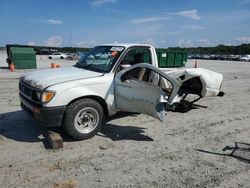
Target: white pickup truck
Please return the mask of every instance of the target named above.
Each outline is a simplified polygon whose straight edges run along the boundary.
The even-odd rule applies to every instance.
[[[95,47],[72,67],[53,69],[40,70],[29,73],[20,78],[19,87],[19,93],[22,109],[28,112],[35,118],[47,126],[61,126],[72,137],[77,140],[87,139],[94,136],[100,129],[105,122],[105,117],[114,115],[119,111],[135,112],[149,115],[163,121],[165,116],[166,111],[178,108],[184,112],[190,110],[191,104],[185,100],[186,96],[190,94],[194,94],[198,96],[196,101],[203,97],[216,96],[221,96],[224,94],[220,90],[223,78],[221,74],[212,71],[199,68],[183,69],[167,72],[163,69],[158,69],[157,55],[154,47],[150,45],[134,44],[109,44]]]

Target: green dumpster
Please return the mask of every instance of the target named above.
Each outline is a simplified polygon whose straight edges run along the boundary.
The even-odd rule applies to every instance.
[[[183,67],[187,61],[187,52],[183,51],[173,51],[165,49],[156,49],[156,52],[158,60],[158,67],[161,68],[166,68],[179,67]]]
[[[9,62],[13,63],[16,69],[35,69],[37,68],[36,61],[36,54],[34,49],[33,48],[21,47],[10,47],[10,51],[8,54],[8,56]]]

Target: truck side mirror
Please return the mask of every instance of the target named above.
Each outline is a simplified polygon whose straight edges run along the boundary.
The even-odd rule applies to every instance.
[[[121,82],[124,82],[126,79],[126,74],[123,74],[121,77]]]

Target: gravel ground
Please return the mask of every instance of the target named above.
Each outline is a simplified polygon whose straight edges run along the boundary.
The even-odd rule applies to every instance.
[[[64,142],[64,150],[54,151],[49,148],[44,136],[48,128],[43,128],[36,122],[24,114],[19,106],[18,91],[18,78],[24,73],[31,70],[18,70],[10,73],[6,68],[5,53],[0,53],[0,152],[0,177],[1,187],[140,187],[249,187],[250,183],[250,73],[250,63],[219,61],[198,61],[199,66],[219,72],[224,75],[223,88],[226,94],[223,98],[209,98],[203,99],[197,103],[208,107],[195,109],[186,113],[168,112],[166,121],[162,123],[148,116],[120,114],[110,119],[99,134],[91,139],[83,141],[73,141],[63,134]],[[46,56],[37,56],[38,69],[50,67],[50,63],[56,60],[48,60]],[[62,66],[69,66],[75,63],[62,60],[55,61]],[[186,67],[193,67],[194,61],[189,61]],[[54,130],[60,132],[60,128]]]

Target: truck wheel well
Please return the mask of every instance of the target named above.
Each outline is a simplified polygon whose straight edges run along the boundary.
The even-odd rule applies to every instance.
[[[107,118],[109,114],[108,109],[107,103],[106,103],[104,99],[98,96],[93,96],[89,95],[91,96],[86,96],[77,98],[71,101],[67,106],[68,106],[73,103],[79,100],[84,99],[91,99],[97,101],[103,108],[104,113]]]
[[[180,88],[178,93],[181,95],[184,94],[197,94],[195,95],[201,96],[202,88],[202,83],[199,77],[196,77],[192,78],[182,83],[182,86]]]

